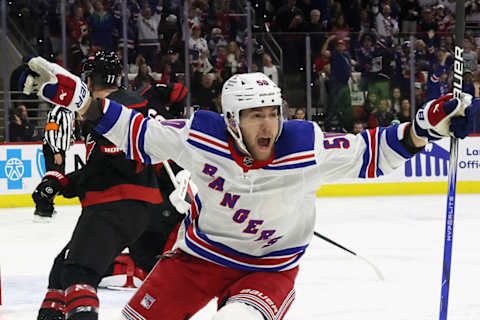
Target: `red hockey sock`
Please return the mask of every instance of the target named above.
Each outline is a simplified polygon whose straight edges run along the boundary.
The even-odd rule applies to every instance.
[[[66,305],[65,309],[66,319],[70,318],[74,315],[81,312],[88,312],[98,314],[99,300],[95,288],[90,285],[86,284],[74,284],[66,289],[65,292],[66,297],[65,299]]]
[[[63,313],[65,312],[65,293],[63,290],[55,289],[48,289],[45,297],[42,303],[40,308],[43,309],[53,309]]]

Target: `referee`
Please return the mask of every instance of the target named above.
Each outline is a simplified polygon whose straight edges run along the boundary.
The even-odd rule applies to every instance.
[[[65,158],[66,152],[73,143],[75,139],[74,132],[74,126],[75,114],[68,109],[62,106],[56,106],[48,112],[43,142],[43,151],[45,162],[45,167],[46,171],[59,171],[64,174],[65,172]],[[52,217],[54,213],[53,200],[48,206],[48,207],[36,205],[36,208],[34,212],[34,221],[45,221]]]

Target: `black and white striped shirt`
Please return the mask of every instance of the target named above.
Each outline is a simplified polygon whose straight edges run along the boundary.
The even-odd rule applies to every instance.
[[[47,143],[52,149],[55,154],[61,151],[66,151],[69,149],[72,139],[74,139],[74,124],[75,114],[68,109],[62,106],[57,106],[50,110],[47,116],[47,123],[45,127],[44,139],[44,143]]]

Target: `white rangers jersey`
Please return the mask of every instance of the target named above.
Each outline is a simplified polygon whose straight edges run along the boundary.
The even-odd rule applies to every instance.
[[[410,156],[401,143],[409,124],[404,124],[364,131],[358,135],[325,135],[314,122],[292,120],[284,123],[282,133],[275,145],[274,156],[268,161],[258,162],[239,153],[227,132],[223,117],[213,112],[197,111],[190,120],[168,120],[160,122],[143,116],[112,101],[105,100],[103,107],[104,115],[95,129],[127,152],[127,157],[149,163],[156,163],[170,158],[190,172],[198,190],[191,210],[183,222],[184,232],[177,241],[177,247],[190,254],[224,266],[251,271],[278,271],[295,267],[311,241],[316,215],[315,205],[316,193],[322,183],[346,177],[374,178],[389,172],[403,164]]]

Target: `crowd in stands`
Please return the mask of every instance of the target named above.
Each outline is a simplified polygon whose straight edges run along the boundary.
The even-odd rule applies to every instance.
[[[305,34],[310,33],[315,90],[322,93],[313,103],[325,109],[324,130],[352,132],[361,127],[385,126],[398,122],[409,121],[411,117],[410,104],[414,102],[417,108],[428,99],[435,98],[451,90],[455,18],[455,0],[309,0],[263,1],[253,0],[251,5],[255,9],[252,71],[264,72],[286,91],[285,78],[288,74],[303,72],[305,65]],[[183,0],[127,0],[127,40],[123,39],[122,9],[120,0],[67,0],[68,70],[80,74],[82,64],[95,52],[101,49],[116,50],[121,57],[127,45],[131,90],[137,90],[150,83],[163,83],[184,82],[184,47],[187,42],[190,61],[192,104],[199,108],[221,112],[219,95],[223,82],[233,74],[247,72],[247,59],[246,0],[189,0],[188,20],[191,36],[185,43],[181,23]],[[9,13],[42,55],[62,65],[61,40],[60,1],[36,0],[12,0],[9,4]],[[464,45],[464,90],[474,95],[479,82],[478,59],[480,52],[480,34],[473,29],[466,29]],[[277,65],[260,41],[261,32],[271,32],[283,48],[284,65]],[[466,13],[467,21],[480,21],[480,0],[467,1]],[[356,82],[364,96],[364,104],[352,106],[351,96],[352,82]],[[410,100],[410,67],[415,67],[415,102]],[[352,73],[361,73],[360,79],[353,79]],[[414,58],[411,64],[410,50],[413,46]]]

